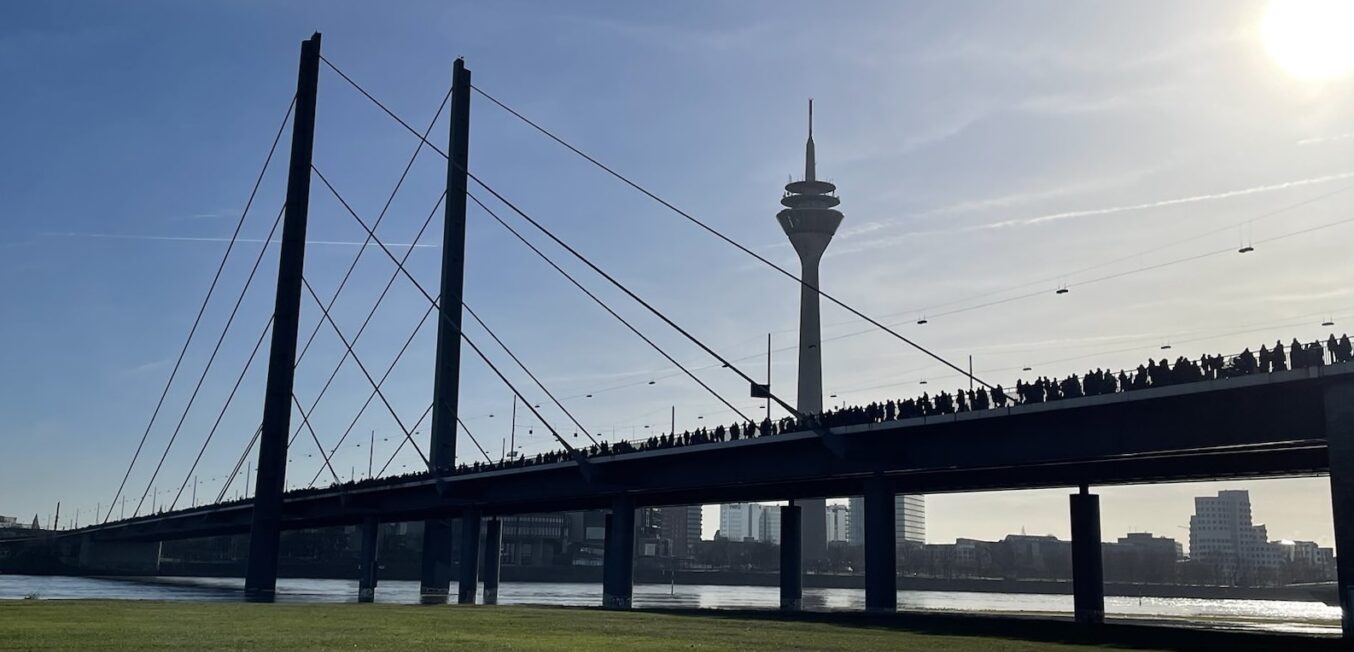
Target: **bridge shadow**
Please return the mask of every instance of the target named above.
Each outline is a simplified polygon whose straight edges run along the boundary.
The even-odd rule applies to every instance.
[[[1345,642],[1337,636],[1298,635],[1226,628],[1196,621],[1183,625],[1167,620],[1127,622],[1114,620],[1098,626],[1073,622],[1070,617],[981,615],[904,612],[878,614],[838,611],[807,611],[791,613],[762,609],[641,608],[633,611],[690,617],[761,621],[766,623],[803,622],[926,634],[1008,639],[1035,642],[1103,646],[1108,648],[1170,650],[1181,652],[1260,652],[1312,650],[1347,650]]]

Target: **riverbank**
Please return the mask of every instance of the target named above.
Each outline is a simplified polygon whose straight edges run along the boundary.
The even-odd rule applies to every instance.
[[[494,607],[424,607],[408,605],[286,604],[25,600],[0,603],[0,648],[16,643],[20,649],[255,649],[259,650],[384,649],[570,650],[585,649],[666,650],[933,650],[943,652],[1073,652],[1128,645],[1137,649],[1184,650],[1337,649],[1335,640],[1110,625],[1093,630],[1067,622],[1025,619],[807,614],[788,618],[774,612],[651,611],[617,612],[577,608],[504,606]]]

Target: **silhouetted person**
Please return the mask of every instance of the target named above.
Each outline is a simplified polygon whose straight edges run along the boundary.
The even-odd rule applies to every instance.
[[[1255,356],[1250,351],[1248,347],[1236,358],[1236,367],[1240,373],[1246,374],[1250,374],[1255,372],[1258,366]]]
[[[1275,346],[1271,353],[1272,357],[1272,368],[1275,372],[1287,370],[1286,358],[1283,345],[1281,341],[1276,341]]]

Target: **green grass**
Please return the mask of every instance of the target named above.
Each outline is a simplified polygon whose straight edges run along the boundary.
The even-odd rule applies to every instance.
[[[741,619],[727,617],[516,606],[484,607],[337,604],[324,605],[102,601],[0,601],[0,649],[77,649],[81,650],[214,649],[300,650],[365,649],[572,650],[915,650],[932,652],[1009,651],[1052,652],[1097,649],[1092,647],[992,638],[938,635],[820,623]]]

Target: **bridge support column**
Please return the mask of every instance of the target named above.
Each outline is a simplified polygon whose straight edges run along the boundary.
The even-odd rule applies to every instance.
[[[863,500],[864,504],[864,548],[866,596],[866,610],[872,612],[895,612],[897,604],[895,497],[893,482],[880,474],[866,480]]]
[[[245,600],[270,603],[274,598],[277,576],[291,411],[293,407],[293,390],[310,188],[321,36],[317,33],[302,44],[297,87],[284,218],[281,239],[267,378],[260,435],[255,492],[252,513],[245,583]]]
[[[358,601],[366,603],[373,602],[378,579],[378,553],[380,542],[380,532],[381,524],[375,516],[367,516],[361,526],[361,544],[359,566],[359,592]]]
[[[1100,624],[1104,622],[1104,592],[1099,501],[1099,495],[1089,494],[1088,485],[1082,484],[1079,493],[1070,495],[1070,503],[1074,604],[1074,616],[1077,623]]]
[[[480,555],[481,514],[475,510],[469,510],[462,515],[461,522],[461,542],[459,572],[458,604],[475,604],[479,578],[478,575]]]
[[[785,611],[798,611],[802,609],[802,578],[801,507],[792,501],[789,505],[781,508],[780,537],[780,608]]]
[[[612,511],[606,518],[605,525],[603,584],[603,607],[609,609],[631,609],[633,584],[633,568],[635,523],[634,518],[634,503],[630,497],[622,495],[614,499]]]
[[[500,580],[502,533],[502,521],[496,517],[488,520],[485,528],[483,574],[484,593],[483,604],[490,605],[498,605],[498,591]]]
[[[1345,640],[1354,640],[1354,382],[1342,382],[1328,385],[1323,392],[1329,462],[1329,479],[1332,496],[1332,505],[1337,571],[1337,585],[1342,613],[1342,629]]]

